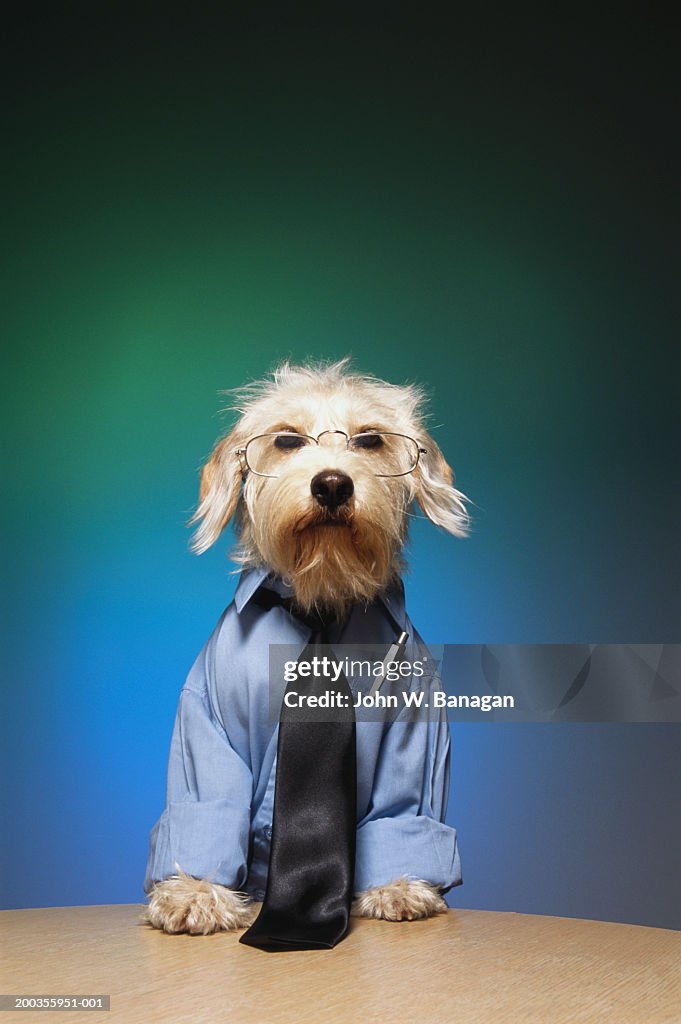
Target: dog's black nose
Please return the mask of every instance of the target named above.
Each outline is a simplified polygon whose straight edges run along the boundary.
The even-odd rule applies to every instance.
[[[320,505],[333,511],[348,501],[354,492],[354,485],[352,480],[347,474],[333,470],[324,470],[314,476],[311,482],[311,493]]]

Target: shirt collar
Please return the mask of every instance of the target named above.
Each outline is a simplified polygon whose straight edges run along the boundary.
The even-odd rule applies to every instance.
[[[242,571],[234,596],[234,602],[238,613],[240,613],[270,573],[266,566],[260,566]]]
[[[291,593],[279,576],[272,575],[266,566],[260,566],[242,571],[234,597],[234,602],[238,613],[242,612],[257,590],[269,576],[271,588],[283,593]],[[405,629],[406,621],[406,613],[404,593],[404,589],[401,579],[397,581],[379,595],[380,599],[390,615],[401,630]]]

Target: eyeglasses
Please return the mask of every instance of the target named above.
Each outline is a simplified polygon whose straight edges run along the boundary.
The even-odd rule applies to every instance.
[[[377,477],[395,477],[407,475],[415,469],[422,454],[427,454],[427,450],[411,437],[391,432],[364,432],[350,436],[340,430],[325,430],[317,438],[292,432],[278,432],[262,434],[250,439],[244,447],[235,450],[235,454],[240,460],[243,473],[248,470],[258,476],[276,478],[284,472],[287,465],[303,451],[314,446],[321,447],[320,438],[332,436],[344,439],[344,449],[361,457]]]

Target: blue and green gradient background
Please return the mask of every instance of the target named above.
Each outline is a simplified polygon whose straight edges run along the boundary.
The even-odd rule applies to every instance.
[[[206,6],[176,17],[158,7],[126,16],[118,5],[62,5],[57,13],[14,25],[7,58],[5,285],[5,398],[8,444],[2,531],[7,544],[3,773],[3,907],[139,901],[149,828],[162,809],[167,751],[179,687],[233,589],[224,543],[199,560],[188,553],[185,523],[196,498],[198,467],[227,422],[218,416],[219,392],[262,374],[283,358],[354,356],[358,367],[398,382],[417,379],[432,391],[433,431],[475,504],[473,537],[457,542],[422,521],[413,526],[408,596],[412,618],[430,642],[679,642],[679,574],[678,223],[673,35],[655,22],[544,26],[515,13],[506,22],[429,24],[391,21],[381,6],[354,19],[345,9],[298,18]],[[460,830],[465,886],[452,895],[455,905],[609,918],[678,927],[681,761],[677,726],[457,726],[450,817]]]

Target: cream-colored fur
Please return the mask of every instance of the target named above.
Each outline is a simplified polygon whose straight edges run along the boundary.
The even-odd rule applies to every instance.
[[[178,874],[155,885],[150,895],[150,902],[146,910],[145,919],[150,924],[169,933],[209,934],[221,930],[232,930],[248,926],[254,918],[254,905],[250,904],[247,896],[216,884],[187,875],[178,868]]]
[[[402,877],[381,887],[373,887],[358,895],[353,904],[352,912],[354,916],[382,919],[389,921],[413,920],[430,917],[447,911],[447,905],[438,888],[425,881]]]
[[[260,905],[248,901],[248,897],[219,885],[190,877],[178,869],[178,875],[156,885],[150,894],[150,902],[145,914],[145,920],[153,926],[169,933],[209,934],[223,930],[228,931],[248,927],[255,918]],[[355,897],[352,909],[352,915],[396,922],[430,917],[447,911],[447,905],[436,887],[422,880],[414,880],[403,877],[383,886],[371,888]]]
[[[217,443],[201,473],[200,503],[191,521],[198,526],[191,546],[199,554],[211,547],[234,515],[239,543],[234,558],[242,567],[266,564],[291,584],[296,602],[304,611],[321,606],[341,616],[353,602],[370,601],[400,573],[411,505],[416,501],[429,520],[458,537],[467,533],[468,521],[464,495],[454,487],[452,471],[423,423],[424,393],[414,385],[399,386],[350,372],[347,359],[333,364],[299,366],[283,365],[268,379],[238,390],[233,408],[239,417],[231,432]],[[407,435],[425,449],[414,471],[401,477],[376,477],[361,454],[351,452],[333,436],[296,454],[283,475],[271,479],[245,472],[239,452],[253,436],[284,430],[315,437],[326,431],[344,431],[348,436],[365,431],[385,431]],[[184,874],[178,866],[178,875],[156,884],[151,894],[146,920],[164,931],[202,934],[245,927],[254,917],[254,907],[243,894]],[[433,916],[447,909],[438,889],[424,881],[401,878],[358,895],[352,908],[355,915],[397,921]],[[328,525],[328,513],[312,497],[310,483],[316,472],[331,469],[350,475],[355,486],[351,500],[337,513],[343,524]]]
[[[468,523],[464,495],[453,486],[453,473],[423,422],[424,393],[414,385],[399,386],[348,372],[347,359],[331,365],[298,367],[285,364],[269,379],[238,390],[233,408],[241,415],[230,434],[218,442],[202,473],[200,503],[191,521],[198,526],[192,542],[197,554],[209,549],[234,514],[239,542],[234,557],[243,567],[266,564],[292,584],[297,602],[305,611],[318,604],[341,613],[354,601],[370,601],[403,569],[402,550],[406,538],[410,505],[416,500],[427,517],[457,537],[466,534]],[[257,435],[286,429],[313,437],[332,429],[351,435],[368,429],[403,434],[418,441],[425,450],[414,472],[398,477],[375,477],[364,456],[348,451],[332,437],[297,454],[284,475],[274,479],[247,473],[242,485],[242,464],[236,451]],[[327,513],[314,501],[309,487],[313,475],[324,468],[345,472],[353,478],[354,494],[343,513],[348,528],[329,527]]]

